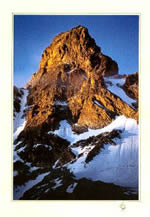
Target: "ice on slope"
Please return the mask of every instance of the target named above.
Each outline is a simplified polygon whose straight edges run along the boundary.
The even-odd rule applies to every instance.
[[[125,78],[118,79],[114,77],[116,76],[111,76],[113,77],[105,77],[104,79],[106,83],[107,87],[107,89],[113,93],[118,96],[125,102],[132,107],[133,107],[132,104],[133,103],[134,103],[137,101],[127,96],[123,89],[119,86],[122,86],[125,82]],[[111,86],[109,83],[110,81],[112,84]]]
[[[138,184],[138,126],[135,120],[126,118],[124,116],[120,116],[108,126],[104,128],[106,132],[108,130],[110,131],[114,129],[119,129],[124,130],[122,134],[121,139],[117,139],[116,146],[108,144],[103,147],[105,148],[86,165],[85,161],[87,154],[86,152],[85,154],[72,164],[68,164],[67,166],[70,170],[78,179],[85,177],[94,181],[99,180],[103,181],[107,183],[113,183],[121,186],[132,187],[137,188]]]

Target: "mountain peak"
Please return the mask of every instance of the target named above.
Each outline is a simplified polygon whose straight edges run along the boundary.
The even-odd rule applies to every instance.
[[[41,79],[44,74],[51,74],[53,70],[57,71],[61,71],[78,69],[85,72],[90,78],[90,74],[97,74],[97,79],[104,75],[113,75],[118,73],[118,67],[117,63],[110,58],[111,57],[106,56],[101,53],[101,47],[97,46],[94,39],[90,35],[87,28],[82,26],[78,26],[73,28],[69,31],[58,34],[53,40],[51,44],[44,50],[40,63],[38,72],[34,74],[30,82],[25,87],[33,86]]]
[[[103,77],[116,74],[118,73],[118,64],[109,57],[102,54],[99,47],[96,45],[95,41],[89,34],[87,28],[82,26],[78,26],[64,33],[61,33],[55,37],[51,44],[44,50],[41,60],[38,72],[34,74],[31,80],[27,85],[30,89],[28,99],[28,105],[32,107],[27,114],[27,122],[25,130],[31,129],[35,131],[43,132],[43,128],[49,130],[58,126],[59,122],[65,119],[74,124],[77,123],[80,128],[84,128],[88,127],[93,128],[100,128],[105,126],[112,121],[115,115],[125,114],[128,117],[135,115],[135,111],[127,104],[107,90]]]
[[[89,34],[88,31],[89,30],[85,27],[81,25],[79,25],[77,26],[72,28],[72,29],[65,32],[63,32],[57,35],[54,39],[54,41],[56,37],[57,39],[59,36],[71,34],[72,36],[72,34],[76,34],[81,35],[83,33]]]
[[[78,25],[69,31],[60,34],[55,37],[50,45],[44,50],[38,70],[27,85],[28,90],[14,88],[14,190],[15,199],[78,199],[115,199],[122,186],[128,186],[135,191],[138,185],[138,126],[136,122],[138,119],[138,73],[126,76],[118,75],[118,64],[109,57],[102,54],[101,49],[96,45],[95,41],[90,35],[87,28]],[[127,199],[126,196],[131,197],[123,191],[130,192],[124,187],[120,197],[119,192],[119,199]],[[114,186],[105,183],[114,183]],[[102,184],[99,180],[106,182]],[[118,191],[115,190],[118,184]],[[32,180],[31,187],[29,181]],[[87,189],[91,189],[90,193]]]

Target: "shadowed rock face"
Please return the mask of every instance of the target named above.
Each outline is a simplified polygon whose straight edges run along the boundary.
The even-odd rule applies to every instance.
[[[112,121],[115,115],[119,115],[123,114],[129,117],[135,117],[135,111],[118,97],[113,94],[106,89],[104,83],[103,76],[113,75],[118,73],[118,64],[110,58],[102,54],[100,49],[96,44],[89,34],[87,28],[79,26],[67,32],[62,33],[55,37],[51,44],[43,52],[38,72],[32,76],[32,78],[25,87],[30,89],[30,93],[28,97],[28,105],[30,105],[30,109],[27,114],[27,122],[25,130],[35,129],[41,132],[56,129],[60,120],[67,119],[72,123],[76,123],[81,127],[100,128],[105,126]],[[94,102],[98,101],[101,106],[99,106]]]
[[[126,79],[124,85],[122,87],[126,94],[131,98],[136,100],[136,102],[131,104],[135,107],[134,108],[138,110],[138,106],[139,92],[139,85],[138,72],[137,72],[133,74],[126,75]],[[137,112],[137,116],[138,118],[138,114]]]
[[[21,112],[20,111],[20,109],[21,105],[20,107],[21,98],[23,94],[23,91],[15,86],[14,86],[13,90],[14,98],[14,103],[13,101],[14,105],[14,116],[15,118],[15,113]]]
[[[137,100],[138,98],[138,73],[133,74],[127,75],[125,83],[123,86],[123,88],[128,96],[132,98]]]

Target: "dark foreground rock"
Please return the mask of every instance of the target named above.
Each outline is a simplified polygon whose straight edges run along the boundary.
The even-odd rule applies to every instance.
[[[137,193],[133,193],[129,189],[118,186],[110,183],[106,183],[99,181],[94,181],[83,178],[78,180],[73,177],[73,176],[70,172],[65,169],[58,169],[54,171],[49,175],[47,175],[41,183],[39,183],[25,193],[21,199],[22,200],[136,200],[138,199],[138,195]],[[55,180],[60,180],[60,184],[56,187]],[[69,190],[68,190],[70,186],[76,186],[69,193]],[[62,179],[62,173],[65,177],[65,179]]]

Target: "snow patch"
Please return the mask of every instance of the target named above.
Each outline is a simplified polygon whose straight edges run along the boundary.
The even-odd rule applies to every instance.
[[[76,187],[78,183],[72,183],[74,184],[69,185],[66,191],[66,192],[71,193],[73,192],[75,187]]]
[[[58,169],[57,165],[59,161],[58,159],[54,164],[52,168],[55,169],[57,167]]]
[[[69,106],[68,105],[68,103],[64,101],[55,101],[54,105]]]
[[[18,171],[15,170],[13,173],[13,176],[17,176],[18,175]]]
[[[53,148],[49,145],[45,144],[36,144],[32,147],[35,148],[36,148],[40,146],[47,148],[50,152],[52,149]]]
[[[74,68],[66,72],[68,75],[75,71],[76,70],[78,69],[76,68]]]
[[[30,172],[32,172],[41,168],[39,167],[33,166],[35,167],[31,167],[30,170]]]
[[[19,156],[16,151],[14,151],[13,160],[14,163],[18,161],[22,162],[23,164],[24,162]]]
[[[71,126],[68,122],[67,120],[62,120],[64,121],[60,121],[60,126],[58,130],[53,131],[49,131],[48,134],[54,134],[60,136],[60,137],[69,141],[72,142],[74,141],[75,135],[73,131],[72,130]]]
[[[105,107],[101,104],[99,104],[101,103],[96,100],[94,100],[94,103],[103,109],[105,109]]]
[[[21,147],[21,148],[17,150],[17,153],[19,153],[23,151],[24,151],[25,147]]]
[[[26,124],[26,120],[22,119],[22,124],[21,122],[19,127],[18,125],[18,127],[14,133],[13,138],[14,140],[17,139],[18,135],[22,132]]]
[[[54,180],[55,182],[55,186],[52,187],[53,190],[63,185],[61,182],[63,181],[59,178],[58,178]]]
[[[46,193],[50,192],[50,189],[46,189],[45,192]]]

